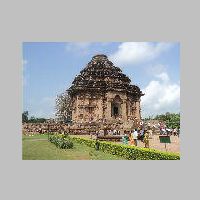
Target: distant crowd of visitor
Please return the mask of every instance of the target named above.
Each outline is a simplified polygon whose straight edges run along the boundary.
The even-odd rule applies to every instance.
[[[143,142],[145,147],[149,149],[149,139],[151,139],[154,134],[166,135],[171,136],[171,135],[178,136],[179,138],[180,133],[180,129],[176,128],[172,129],[168,128],[167,127],[164,123],[160,122],[156,124],[145,123],[142,121],[138,123],[138,127],[129,131],[125,130],[111,129],[106,129],[102,130],[102,129],[95,131],[97,132],[89,131],[91,136],[96,134],[97,138],[103,136],[120,136],[122,137],[122,141],[124,144],[128,144],[137,146],[138,144],[138,140],[142,141]],[[68,126],[64,124],[54,123],[27,123],[23,124],[23,133],[27,135],[31,133],[38,134],[50,133],[54,132],[61,133],[69,133],[69,128]],[[81,130],[78,130],[80,135],[82,133]],[[84,134],[85,132],[87,130],[84,130]]]
[[[169,128],[168,129],[166,125],[162,123],[158,123],[157,125],[158,129],[159,127],[160,135],[167,135],[171,136],[169,135],[179,136],[180,134],[180,128],[175,128],[173,129]],[[152,126],[155,127],[155,126],[156,125]]]
[[[96,132],[97,137],[106,136],[104,135],[112,136],[119,135],[123,135],[122,140],[123,143],[137,146],[138,144],[138,140],[139,140],[145,144],[143,145],[147,148],[149,148],[149,139],[151,139],[154,133],[155,134],[156,134],[156,130],[159,131],[159,134],[162,135],[172,136],[170,135],[178,136],[179,138],[180,133],[180,129],[176,128],[172,129],[168,128],[167,127],[164,123],[159,123],[151,125],[150,123],[145,124],[142,120],[138,125],[138,128],[132,129],[134,130],[128,131],[124,130],[122,134],[120,131],[120,130],[113,129],[115,130],[100,130]]]

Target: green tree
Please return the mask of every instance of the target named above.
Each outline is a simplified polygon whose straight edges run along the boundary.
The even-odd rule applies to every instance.
[[[56,116],[59,121],[64,122],[70,122],[72,118],[72,109],[71,111],[72,102],[71,98],[67,91],[64,92],[57,96],[56,101]]]
[[[22,122],[24,123],[28,122],[28,111],[24,111],[22,114]]]
[[[174,128],[172,129],[176,128],[180,128],[180,113],[176,114],[177,113],[171,113],[167,112],[166,114],[157,115],[154,119],[163,121],[167,126],[169,128]]]
[[[33,116],[31,116],[29,120],[28,121],[28,122],[33,123],[42,123],[46,122],[46,119],[44,118],[37,118]]]

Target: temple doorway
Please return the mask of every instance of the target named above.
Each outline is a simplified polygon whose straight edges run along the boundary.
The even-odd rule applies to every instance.
[[[112,111],[112,117],[116,117],[119,116],[120,112],[120,105],[116,103],[112,103],[112,109],[111,107]]]
[[[114,106],[114,115],[116,115],[114,116],[119,115],[119,110],[117,106]]]
[[[114,98],[112,103],[111,104],[111,116],[115,118],[121,115],[121,105],[122,101],[120,97],[118,96],[120,95],[116,95],[115,98]]]

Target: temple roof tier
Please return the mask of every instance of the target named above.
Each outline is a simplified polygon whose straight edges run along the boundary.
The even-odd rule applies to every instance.
[[[114,91],[125,92],[131,95],[140,97],[144,95],[138,86],[134,85],[131,85],[131,81],[129,77],[122,73],[122,70],[118,67],[114,66],[112,62],[108,60],[107,56],[102,54],[98,54],[98,55],[93,56],[92,60],[87,64],[85,68],[81,71],[79,75],[77,75],[72,83],[72,85],[68,90],[70,94],[74,94],[78,93],[82,91],[84,92],[99,91],[107,92],[108,91]]]

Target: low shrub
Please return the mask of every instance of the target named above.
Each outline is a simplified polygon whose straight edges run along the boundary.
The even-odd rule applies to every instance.
[[[132,146],[130,146],[122,144],[118,144],[111,142],[102,141],[98,141],[98,149],[104,152],[109,153],[123,157],[130,160],[180,160],[180,155],[175,153],[164,152],[153,149],[143,148]],[[74,137],[70,136],[73,141],[83,144],[85,144],[88,146],[96,148],[97,141],[89,139],[83,138]]]
[[[68,149],[73,148],[73,143],[70,137],[67,136],[63,134],[57,134],[50,136],[49,139],[50,142],[55,144],[56,146],[57,147],[63,149]]]

